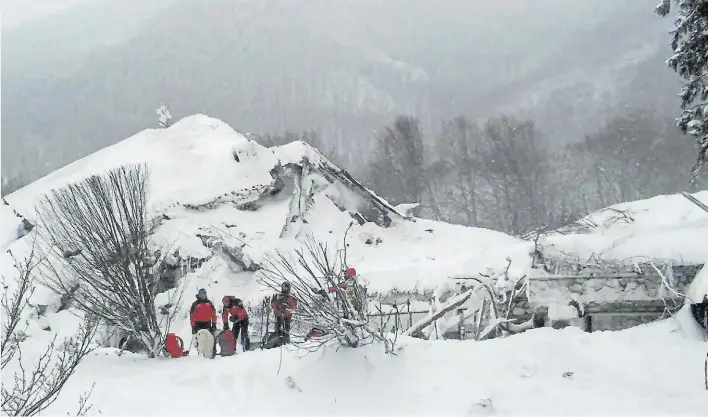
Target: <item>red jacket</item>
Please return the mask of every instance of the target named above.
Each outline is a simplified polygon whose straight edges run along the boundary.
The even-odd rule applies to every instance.
[[[292,318],[292,310],[296,309],[297,305],[297,302],[295,298],[288,294],[280,293],[272,299],[271,303],[271,307],[273,310],[276,317]]]
[[[227,324],[228,322],[229,315],[236,317],[237,320],[240,321],[248,318],[248,313],[246,309],[237,305],[239,300],[232,296],[228,296],[229,304],[224,305],[222,313],[222,320],[224,324]]]
[[[337,285],[340,289],[345,289],[346,285],[346,282],[342,282]],[[332,286],[328,288],[328,292],[331,293],[337,292],[336,291],[336,287]]]
[[[190,323],[193,328],[197,322],[211,322],[211,326],[216,326],[217,320],[216,310],[212,302],[208,300],[196,300],[192,305],[190,309]]]

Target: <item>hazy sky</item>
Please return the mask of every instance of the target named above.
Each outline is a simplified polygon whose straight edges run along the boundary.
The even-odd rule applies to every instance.
[[[77,4],[87,2],[92,0],[0,0],[0,11],[2,26],[4,28],[8,28],[19,25],[33,19],[47,15]]]

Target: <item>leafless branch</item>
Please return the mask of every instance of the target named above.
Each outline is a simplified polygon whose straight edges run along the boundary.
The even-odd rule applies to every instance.
[[[95,386],[95,382],[88,391],[80,396],[78,401],[79,403],[79,407],[75,415],[77,417],[83,417],[87,415],[89,411],[93,408],[93,404],[90,404],[88,401],[92,393]],[[68,411],[66,415],[69,415]]]
[[[15,416],[34,416],[46,409],[55,401],[67,381],[71,377],[82,360],[97,347],[93,341],[99,323],[93,315],[86,315],[82,324],[74,336],[65,339],[57,346],[56,335],[36,360],[32,369],[28,370],[22,352],[22,342],[27,339],[23,329],[17,328],[23,317],[23,313],[34,290],[33,270],[38,264],[35,249],[35,240],[33,240],[29,256],[21,263],[10,253],[19,276],[15,278],[16,287],[11,297],[7,296],[8,287],[5,282],[2,299],[3,314],[2,353],[3,386],[1,392],[1,406],[3,414]],[[83,400],[84,405],[88,399],[87,395]]]
[[[154,302],[157,291],[159,265],[164,259],[163,251],[151,249],[147,214],[148,172],[144,164],[121,167],[54,191],[41,202],[38,209],[41,221],[40,236],[48,257],[40,269],[44,284],[58,294],[73,293],[73,304],[77,309],[95,315],[105,324],[139,340],[151,357],[159,353],[163,340]]]
[[[343,346],[356,347],[376,341],[383,342],[387,341],[383,331],[377,330],[370,326],[365,289],[355,280],[345,281],[343,274],[345,256],[332,256],[327,243],[317,241],[312,235],[306,237],[302,248],[295,249],[292,254],[276,253],[268,257],[264,263],[264,269],[260,271],[259,281],[264,285],[278,291],[282,282],[287,281],[291,283],[291,293],[299,301],[294,317],[302,324],[323,330],[326,334],[321,339],[302,342],[293,341],[298,347],[312,352],[334,339]]]

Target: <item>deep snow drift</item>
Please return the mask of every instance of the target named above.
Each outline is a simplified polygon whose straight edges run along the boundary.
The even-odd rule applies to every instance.
[[[397,356],[385,355],[381,346],[369,346],[357,349],[325,349],[300,359],[295,352],[284,349],[281,363],[279,350],[257,351],[211,360],[195,357],[150,360],[134,355],[116,356],[114,349],[101,349],[86,360],[49,412],[57,414],[75,408],[76,396],[96,381],[92,399],[97,409],[108,415],[223,415],[236,410],[241,415],[643,415],[704,415],[708,407],[708,395],[703,385],[703,364],[707,343],[687,337],[674,319],[618,332],[585,333],[575,328],[560,330],[540,328],[507,339],[483,341],[425,341],[407,338],[398,339],[402,348]]]
[[[684,308],[676,318],[620,332],[582,333],[573,329],[561,331],[538,329],[505,340],[428,342],[400,337],[401,351],[397,357],[384,356],[383,348],[372,346],[354,350],[328,349],[299,360],[294,352],[283,351],[282,370],[278,376],[279,351],[252,352],[210,361],[198,358],[148,360],[129,354],[118,357],[111,348],[100,349],[85,361],[49,414],[74,410],[78,395],[96,381],[92,403],[105,414],[156,414],[221,413],[237,404],[238,413],[280,414],[274,399],[281,399],[298,414],[406,413],[485,415],[491,407],[497,414],[583,414],[602,413],[699,414],[708,408],[708,399],[702,386],[706,342]],[[301,142],[273,148],[263,148],[218,120],[199,115],[185,118],[168,129],[147,130],[67,166],[6,197],[11,208],[33,221],[33,207],[47,191],[124,164],[146,162],[151,172],[150,215],[161,220],[153,241],[177,252],[181,258],[203,259],[203,265],[183,278],[188,286],[178,319],[172,330],[189,342],[187,310],[196,289],[205,287],[214,301],[229,293],[256,304],[266,294],[248,267],[275,250],[291,250],[309,233],[342,249],[344,235],[366,199],[375,199],[374,194],[341,181],[325,182],[317,171],[295,175],[294,185],[275,195],[262,196],[274,185],[273,168],[300,164],[304,157],[313,164],[330,165],[317,151]],[[534,243],[498,232],[406,217],[390,208],[391,226],[355,222],[347,234],[347,257],[373,294],[430,292],[451,277],[499,271],[511,260],[510,277],[544,275],[531,267]],[[708,215],[680,196],[662,196],[617,206],[632,213],[631,223],[610,222],[613,209],[591,214],[595,226],[581,233],[547,235],[546,246],[587,260],[592,254],[609,260],[644,257],[701,262],[708,258]],[[56,331],[60,337],[72,334],[79,320],[70,312],[54,313],[58,298],[40,286],[32,298],[32,303],[48,304],[48,315],[39,320],[29,314],[27,354],[44,345]],[[34,233],[17,240],[18,218],[5,206],[0,206],[0,272],[10,281],[15,273],[5,249],[11,249],[20,259],[27,251]],[[702,270],[689,291],[697,298],[708,291],[708,269]],[[708,191],[694,196],[708,203]],[[288,388],[287,376],[297,387]],[[169,297],[162,293],[157,304]],[[50,324],[52,332],[40,330]],[[233,253],[242,257],[235,263]]]
[[[575,256],[585,260],[594,255],[608,261],[625,260],[640,260],[648,258],[691,264],[703,264],[708,258],[708,214],[679,194],[673,195],[662,195],[647,199],[618,204],[591,214],[580,220],[586,227],[583,233],[576,233],[548,236],[547,242],[556,246],[569,256]],[[708,190],[692,194],[701,202],[708,203]]]

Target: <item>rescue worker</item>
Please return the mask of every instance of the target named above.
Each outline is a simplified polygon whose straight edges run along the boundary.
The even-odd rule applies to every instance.
[[[345,290],[350,287],[349,283],[354,280],[357,274],[355,268],[349,267],[351,268],[347,268],[344,274],[345,276],[343,281],[337,285],[341,289]],[[328,293],[336,293],[336,287],[332,286],[328,288]]]
[[[216,310],[212,302],[208,299],[206,290],[201,288],[196,295],[196,299],[191,306],[190,311],[190,322],[192,330],[192,334],[196,334],[198,330],[203,329],[210,330],[213,334],[216,329],[217,319]]]
[[[234,336],[234,340],[237,341],[240,333],[242,338],[241,343],[244,351],[250,350],[250,339],[248,334],[249,318],[247,310],[244,307],[242,300],[232,296],[224,296],[222,299],[223,306],[222,311],[223,331],[229,331],[229,320],[233,323],[232,331]]]
[[[276,333],[282,342],[283,343],[290,343],[290,329],[293,312],[297,306],[297,302],[295,298],[290,295],[291,286],[290,282],[286,281],[281,284],[281,291],[278,295],[274,295],[271,300],[271,308],[273,309],[276,319]]]
[[[365,288],[361,286],[361,284],[356,282],[357,273],[354,267],[349,267],[344,272],[344,280],[337,285],[341,290],[357,312],[362,312],[363,308],[362,299],[365,299]],[[336,293],[337,288],[333,286],[328,288],[328,293]],[[343,312],[346,319],[348,315],[345,310],[344,312]],[[363,294],[358,293],[363,291]]]

